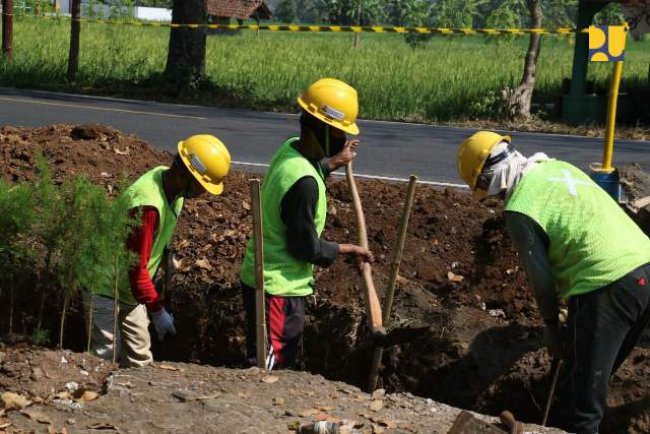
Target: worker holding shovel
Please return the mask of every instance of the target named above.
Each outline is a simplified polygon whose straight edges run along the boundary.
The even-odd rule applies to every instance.
[[[92,318],[92,351],[103,359],[119,358],[121,366],[142,366],[152,362],[151,341],[148,330],[149,323],[148,312],[160,340],[176,333],[173,316],[164,309],[162,297],[156,290],[153,280],[164,261],[163,256],[173,234],[185,199],[198,197],[207,191],[215,196],[223,192],[223,181],[229,170],[231,158],[228,150],[220,140],[210,135],[196,135],[178,143],[178,150],[171,167],[159,166],[144,174],[125,191],[131,205],[131,217],[136,219],[136,224],[126,242],[127,249],[137,257],[137,263],[129,270],[122,270],[124,274],[118,293],[119,297],[118,336],[114,336],[115,289],[110,287],[91,288],[92,296],[84,292],[84,302],[88,319]],[[166,280],[171,270],[165,269]]]
[[[545,325],[544,339],[550,354],[557,360],[563,360],[564,366],[559,378],[555,424],[568,431],[581,434],[597,433],[604,412],[609,379],[634,348],[650,319],[650,240],[607,193],[576,167],[538,152],[528,159],[512,148],[510,137],[482,130],[461,143],[458,154],[458,172],[478,197],[496,196],[505,200],[505,216],[506,226],[525,268]],[[569,309],[566,329],[561,328],[558,319],[558,303],[560,297],[567,302]]]
[[[338,244],[319,239],[325,224],[327,205],[325,180],[328,174],[354,159],[358,141],[347,139],[346,134],[358,135],[359,130],[356,124],[358,102],[356,90],[340,80],[325,78],[314,83],[297,99],[302,111],[300,118],[300,136],[288,138],[273,157],[262,187],[262,200],[264,268],[264,283],[269,349],[266,359],[266,369],[292,368],[295,362],[304,327],[306,297],[313,293],[313,266],[329,267],[339,254],[352,255],[359,261],[372,262],[373,256],[367,249],[351,244]],[[247,349],[249,361],[254,365],[256,360],[255,315],[255,284],[254,241],[252,236],[248,243],[240,275],[247,320]],[[331,158],[326,162],[321,162],[326,157]]]

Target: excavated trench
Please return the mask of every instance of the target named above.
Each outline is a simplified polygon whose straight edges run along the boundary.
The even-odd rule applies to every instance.
[[[494,414],[509,408],[519,419],[539,423],[548,388],[550,362],[541,344],[541,329],[536,307],[503,226],[498,202],[476,203],[468,195],[451,190],[441,191],[419,186],[416,194],[394,305],[393,323],[397,326],[429,325],[429,331],[413,341],[386,349],[379,386],[391,391],[406,391],[461,407]],[[166,303],[176,317],[178,337],[153,345],[156,358],[242,368],[245,364],[244,315],[238,287],[238,271],[251,223],[248,188],[249,173],[232,173],[226,184],[226,192],[220,197],[189,201],[173,241],[176,270]],[[131,179],[151,167],[168,162],[170,155],[158,152],[139,139],[102,126],[75,127],[62,125],[35,129],[0,128],[0,160],[3,164],[2,178],[12,182],[33,178],[35,145],[42,147],[57,180],[75,173],[85,173],[97,184],[112,185],[123,172]],[[364,387],[367,381],[370,361],[360,279],[350,262],[339,260],[329,269],[316,271],[317,292],[309,299],[304,343],[299,359],[301,369]],[[650,432],[650,396],[646,390],[650,380],[650,340],[646,339],[612,381],[608,415],[602,432],[615,433]],[[385,288],[406,186],[364,180],[358,184],[366,216],[370,246],[377,259],[373,269],[378,290]],[[355,242],[354,218],[346,185],[337,178],[329,181],[330,195],[327,226],[323,237],[340,242]],[[40,303],[29,276],[17,284],[14,325],[17,333],[31,334],[37,320]],[[85,329],[77,304],[68,317],[65,342],[67,347],[82,351],[85,345]],[[37,289],[48,291],[43,327],[56,336],[61,299],[56,284]],[[8,325],[8,292],[0,293],[0,329],[5,333]]]

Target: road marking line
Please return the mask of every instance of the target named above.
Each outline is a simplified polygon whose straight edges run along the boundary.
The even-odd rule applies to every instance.
[[[242,108],[229,108],[214,106],[204,106],[188,104],[182,104],[166,103],[158,101],[147,101],[143,100],[101,96],[39,90],[30,90],[23,91],[23,93],[52,95],[64,95],[82,99],[122,102],[127,104],[132,103],[141,103],[155,105],[162,107],[169,105],[175,107],[180,107],[198,109],[212,109],[216,111],[223,111],[228,113],[237,112],[245,112],[253,114],[263,114],[271,117],[290,118],[298,118],[301,114],[258,111]],[[464,133],[477,131],[481,129],[489,129],[511,135],[528,135],[542,139],[548,136],[552,137],[594,141],[603,140],[597,137],[556,133],[548,133],[529,131],[502,130],[491,126],[487,126],[483,128],[447,125],[442,125],[384,120],[366,119],[359,119],[359,123],[368,123],[394,125],[412,127],[427,127],[435,129],[453,130]],[[637,139],[621,139],[616,143],[627,144],[636,144],[647,145],[650,141]],[[157,113],[156,114],[162,116],[173,116],[192,119],[205,120],[209,118],[178,115],[168,115]],[[8,87],[0,86],[0,92],[5,91],[17,92],[17,89]],[[586,145],[591,145],[591,143],[583,143]]]
[[[147,115],[164,117],[181,118],[199,120],[205,120],[208,118],[193,116],[181,115],[165,113],[153,112],[134,110],[99,107],[80,104],[61,103],[45,101],[38,101],[20,98],[0,97],[0,100],[11,102],[32,104],[63,107],[84,109],[102,111],[116,112],[132,114]]]
[[[355,173],[354,176],[358,178],[377,180],[396,182],[409,182],[409,179],[404,178],[362,174]],[[418,180],[419,185],[420,184],[442,187],[452,187],[462,189],[468,189],[468,185],[461,184],[442,182]],[[268,168],[269,164],[236,161],[232,161],[231,164],[242,166],[247,166]],[[334,172],[332,175],[342,177],[346,174]]]

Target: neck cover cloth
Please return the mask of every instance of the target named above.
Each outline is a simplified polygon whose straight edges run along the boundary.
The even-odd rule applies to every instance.
[[[486,177],[489,183],[487,189],[487,196],[494,196],[505,193],[505,198],[509,197],[514,188],[525,174],[539,162],[548,160],[550,158],[544,153],[536,153],[532,157],[527,158],[517,151],[510,148],[508,143],[504,141],[495,146],[489,156],[481,176]],[[490,160],[497,161],[490,165]]]

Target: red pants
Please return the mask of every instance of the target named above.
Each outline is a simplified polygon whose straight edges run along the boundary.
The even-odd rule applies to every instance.
[[[289,369],[294,367],[303,333],[305,321],[305,309],[306,297],[283,297],[265,294],[266,311],[267,343],[268,352],[266,359],[266,369]],[[247,323],[246,333],[247,341],[247,356],[250,364],[256,364],[256,332],[255,321],[256,317],[255,298],[255,289],[242,283],[242,291]]]

